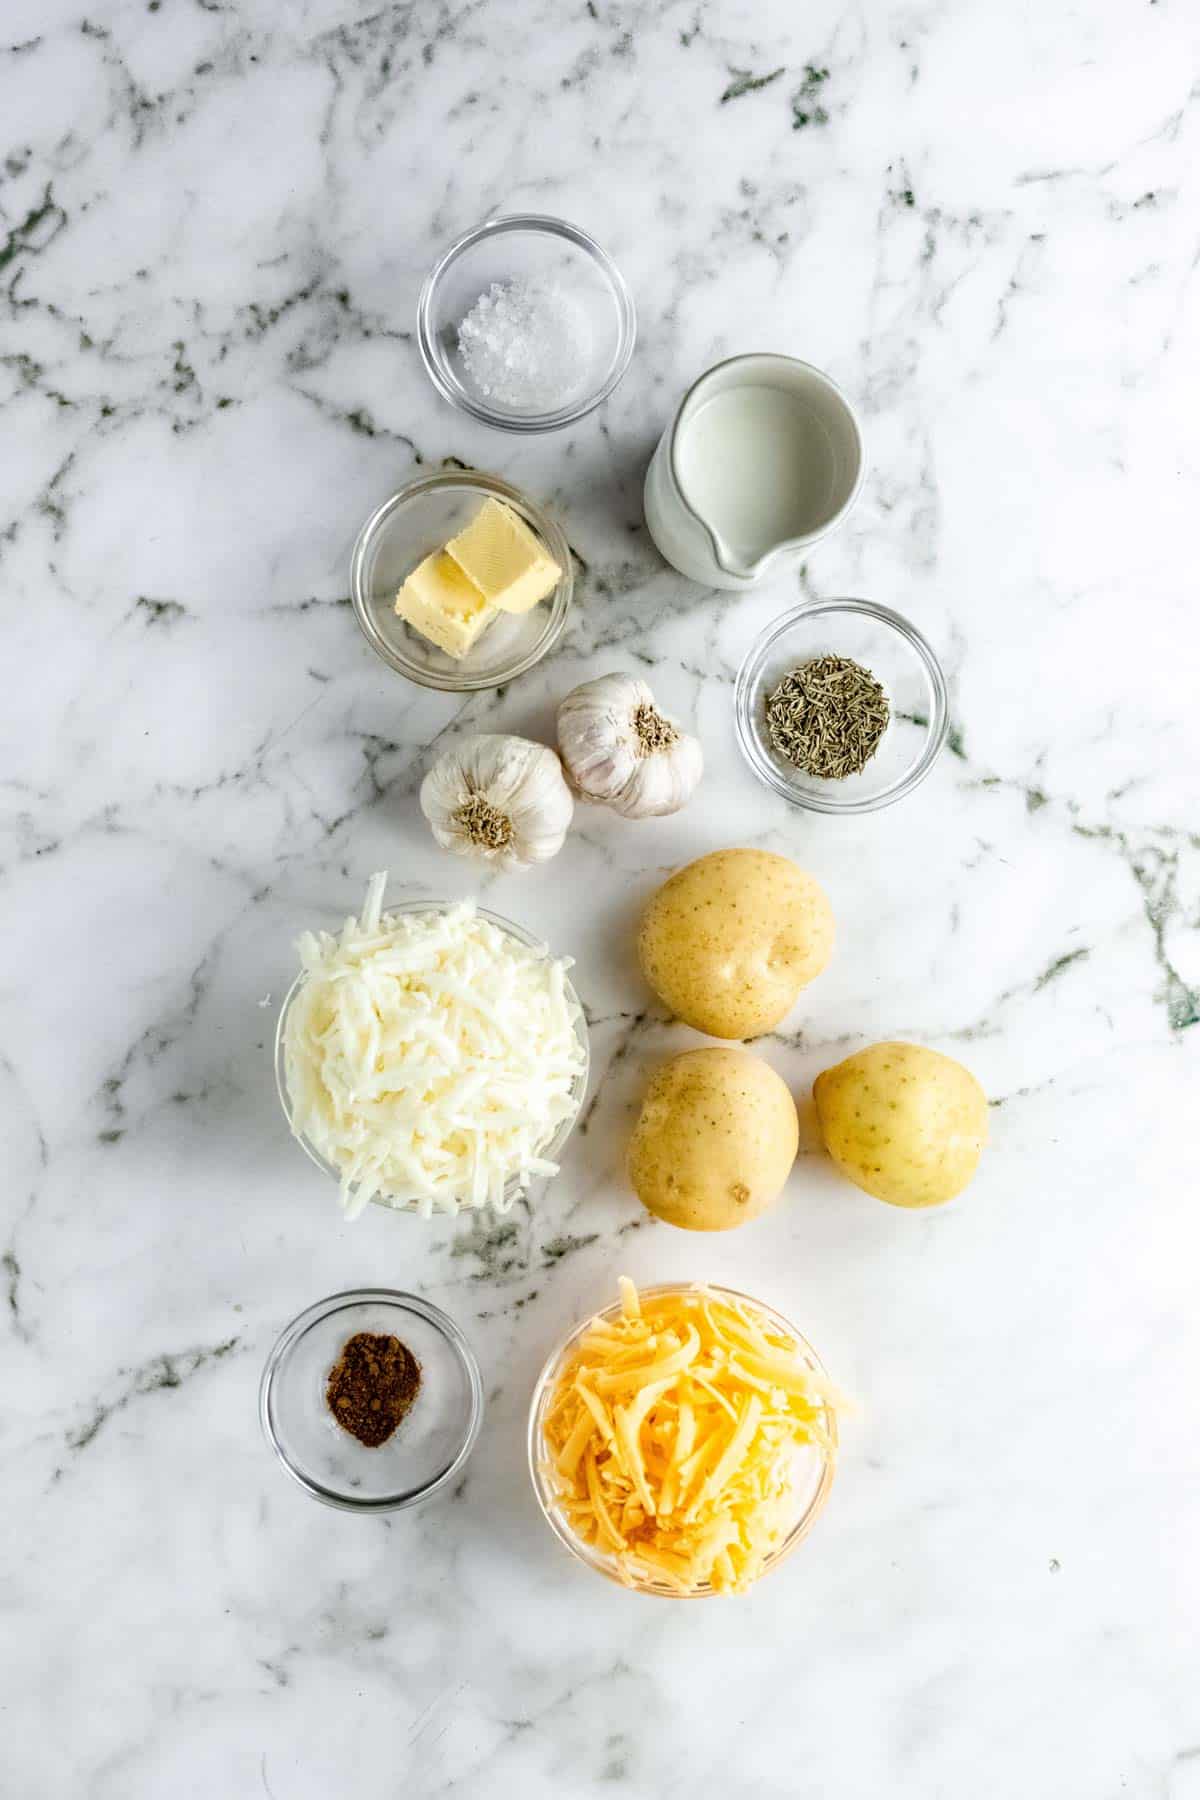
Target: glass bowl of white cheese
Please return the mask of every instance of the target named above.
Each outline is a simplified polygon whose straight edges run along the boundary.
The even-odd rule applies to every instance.
[[[273,1046],[277,1089],[289,1130],[311,1161],[339,1184],[344,1211],[353,1218],[369,1203],[426,1217],[487,1208],[503,1214],[538,1182],[551,1178],[583,1105],[590,1068],[585,1012],[566,973],[570,961],[552,956],[544,942],[518,924],[470,902],[415,900],[382,905],[381,884],[358,919],[347,920],[339,935],[306,933],[299,941],[304,963],[282,1002]]]

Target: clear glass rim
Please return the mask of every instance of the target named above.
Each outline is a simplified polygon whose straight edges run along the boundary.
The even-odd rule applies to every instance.
[[[485,1403],[482,1376],[474,1350],[454,1320],[434,1303],[402,1290],[368,1288],[338,1292],[315,1303],[296,1316],[281,1332],[267,1358],[259,1388],[259,1416],[264,1435],[287,1473],[310,1495],[328,1506],[350,1512],[376,1512],[398,1510],[420,1503],[451,1482],[460,1471],[473,1449],[481,1428]],[[292,1349],[309,1330],[334,1312],[365,1304],[385,1305],[419,1316],[434,1328],[453,1351],[467,1376],[472,1407],[463,1440],[453,1459],[433,1478],[420,1486],[365,1499],[329,1487],[312,1478],[293,1462],[276,1428],[272,1407],[276,1379]]]
[[[878,603],[855,597],[806,602],[775,618],[749,648],[736,677],[734,701],[736,732],[744,757],[758,778],[798,808],[828,815],[850,815],[867,813],[889,806],[916,788],[929,772],[944,745],[950,720],[946,682],[936,655],[922,634],[899,613]],[[929,678],[933,700],[921,755],[903,777],[875,794],[846,798],[798,792],[768,757],[754,717],[752,695],[759,672],[777,641],[802,621],[838,613],[865,616],[899,634],[915,652]]]
[[[559,1368],[596,1320],[609,1320],[621,1312],[619,1300],[582,1320],[550,1354],[537,1377],[530,1403],[527,1427],[527,1456],[530,1478],[542,1515],[561,1544],[582,1563],[629,1592],[673,1600],[692,1600],[725,1597],[707,1583],[688,1593],[680,1593],[665,1583],[649,1579],[631,1584],[623,1579],[614,1562],[603,1552],[577,1538],[566,1522],[542,1472],[543,1420]],[[838,1446],[837,1416],[832,1407],[825,1406],[824,1414],[832,1445],[832,1455],[823,1455],[820,1479],[810,1501],[778,1547],[767,1558],[754,1585],[774,1570],[805,1539],[822,1510],[834,1482]],[[678,1281],[639,1287],[639,1296],[645,1301],[666,1294],[706,1290],[747,1303],[792,1337],[815,1373],[828,1375],[816,1350],[785,1315],[760,1299],[724,1284]]]
[[[611,395],[627,371],[636,341],[636,313],[630,289],[613,260],[591,236],[562,218],[534,213],[495,215],[459,236],[437,260],[424,281],[418,303],[418,345],[427,374],[442,397],[463,412],[494,428],[517,434],[537,434],[562,429],[585,417]],[[597,390],[572,406],[518,417],[494,410],[468,392],[451,374],[438,350],[433,315],[439,287],[447,271],[458,258],[482,240],[516,231],[534,232],[565,239],[589,255],[605,275],[616,301],[619,321],[618,342],[608,374]]]
[[[473,692],[503,686],[531,668],[551,650],[562,633],[573,594],[573,570],[571,549],[561,528],[525,494],[502,479],[478,470],[443,470],[414,479],[381,503],[364,523],[355,542],[351,559],[351,593],[353,610],[360,629],[376,654],[392,669],[419,685],[448,692]],[[528,650],[498,671],[473,675],[467,671],[427,669],[403,656],[379,631],[371,614],[371,598],[365,583],[366,560],[373,543],[395,513],[412,500],[433,492],[459,490],[500,498],[521,513],[547,545],[562,571],[541,635]]]
[[[288,1012],[307,975],[301,969],[293,979],[279,1007],[273,1049],[277,1095],[292,1138],[317,1168],[340,1185],[341,1175],[294,1126],[285,1068],[284,1037]],[[583,1051],[584,1063],[574,1088],[574,1108],[539,1154],[556,1161],[576,1126],[586,1095],[590,1071],[590,1043],[585,1011],[569,976],[564,975],[564,992],[573,1012],[577,1038]],[[549,949],[546,941],[517,923],[476,904],[476,914],[531,949]],[[383,914],[445,913],[465,902],[453,900],[415,900],[384,904]],[[392,1213],[418,1214],[420,1201],[411,1197],[395,1204],[377,1195],[370,1202]],[[465,1212],[483,1211],[460,1201],[453,1213],[444,1208],[434,1209],[433,1218],[454,1218]],[[506,1198],[513,1200],[523,1191],[514,1176],[506,1186]]]

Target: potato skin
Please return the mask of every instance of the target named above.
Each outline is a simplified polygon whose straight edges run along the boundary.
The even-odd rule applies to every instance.
[[[915,1208],[939,1205],[957,1196],[973,1177],[988,1137],[988,1108],[985,1094],[973,1075],[957,1061],[927,1048],[894,1040],[867,1047],[816,1077],[813,1094],[824,1144],[843,1175],[873,1196],[896,1206]]]
[[[639,961],[650,986],[676,1017],[706,1034],[731,1041],[752,1038],[773,1029],[791,1008],[801,989],[826,967],[832,948],[834,929],[832,908],[820,884],[785,857],[754,849],[729,849],[708,854],[676,871],[651,899],[643,915],[638,940]]]
[[[781,1193],[797,1155],[799,1130],[796,1107],[786,1084],[766,1063],[744,1051],[712,1047],[683,1052],[657,1071],[649,1083],[629,1148],[628,1163],[631,1184],[648,1210],[663,1220],[686,1229],[708,1231],[732,1229],[763,1213]]]

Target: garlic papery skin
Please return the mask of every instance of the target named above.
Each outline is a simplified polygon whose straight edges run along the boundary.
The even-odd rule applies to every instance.
[[[572,784],[585,799],[607,805],[628,818],[658,817],[676,812],[686,804],[704,772],[700,741],[682,731],[677,722],[657,709],[650,688],[637,677],[614,673],[591,680],[572,691],[559,706],[557,721],[560,752]]]
[[[438,845],[456,854],[478,858],[500,869],[519,869],[547,861],[562,847],[575,806],[557,754],[544,746],[516,736],[480,733],[445,751],[425,774],[418,800]]]

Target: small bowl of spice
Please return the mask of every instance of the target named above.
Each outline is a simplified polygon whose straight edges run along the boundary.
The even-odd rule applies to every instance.
[[[574,424],[612,394],[628,367],[637,333],[633,300],[615,264],[589,235],[563,220],[535,213],[493,217],[460,238],[440,257],[424,284],[418,307],[418,341],[428,375],[445,399],[484,423],[512,432],[537,433]]]
[[[750,649],[735,686],[735,720],[740,747],[757,777],[797,806],[826,814],[861,814],[887,806],[914,789],[934,765],[949,726],[945,679],[933,651],[918,630],[894,610],[866,600],[848,598],[806,604],[775,619]]]
[[[260,1418],[265,1435],[289,1475],[314,1498],[342,1510],[370,1512],[397,1510],[423,1501],[455,1480],[471,1453],[483,1419],[483,1387],[477,1360],[461,1330],[440,1308],[417,1296],[385,1288],[338,1293],[305,1310],[284,1330],[268,1358],[260,1389]]]
[[[548,1360],[535,1388],[527,1427],[530,1476],[543,1516],[561,1543],[594,1571],[640,1593],[683,1599],[742,1593],[779,1564],[808,1534],[829,1495],[837,1462],[839,1396],[811,1345],[774,1309],[731,1288],[671,1282],[637,1291],[628,1278],[619,1278],[620,1300],[581,1324]]]

